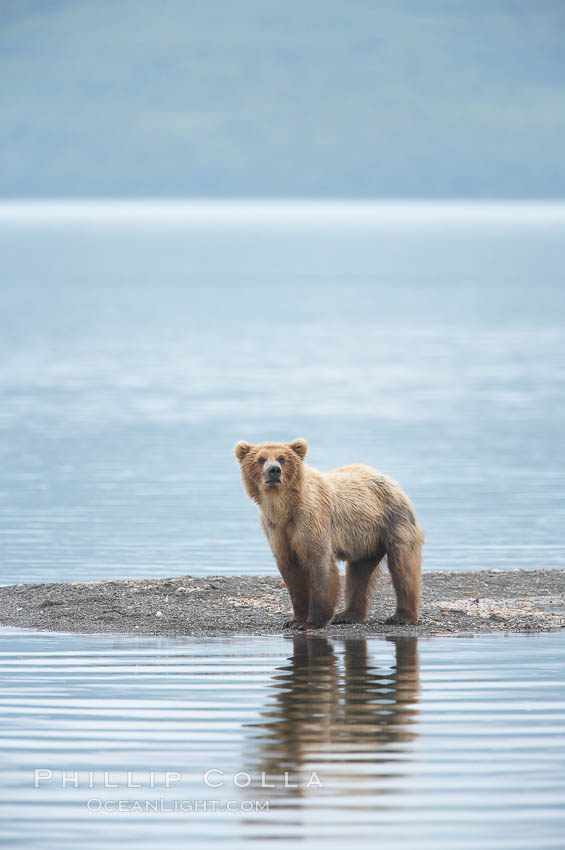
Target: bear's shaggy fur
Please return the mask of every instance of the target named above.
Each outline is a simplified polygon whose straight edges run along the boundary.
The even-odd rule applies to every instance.
[[[417,623],[420,597],[421,549],[424,538],[410,501],[396,482],[369,466],[354,463],[322,474],[304,463],[308,445],[302,438],[289,443],[272,442],[254,445],[241,441],[236,444],[235,453],[240,463],[244,486],[248,494],[258,505],[261,524],[291,598],[294,616],[285,626],[299,630],[321,628],[330,622],[337,623],[363,622],[366,618],[381,560],[386,556],[397,599],[396,612],[387,623]],[[346,560],[345,608],[334,617],[340,589],[337,560]]]

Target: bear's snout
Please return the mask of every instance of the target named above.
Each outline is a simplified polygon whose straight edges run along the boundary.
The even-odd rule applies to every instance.
[[[271,462],[264,467],[264,480],[267,485],[271,487],[278,486],[281,482],[282,469],[279,463]]]

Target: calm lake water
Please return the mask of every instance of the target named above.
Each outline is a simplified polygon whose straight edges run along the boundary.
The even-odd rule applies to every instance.
[[[362,459],[400,481],[412,497],[427,536],[425,570],[564,566],[563,420],[565,411],[565,206],[152,204],[0,205],[1,304],[0,313],[0,583],[162,576],[276,572],[231,451],[234,441],[307,437],[311,463],[323,469]],[[432,850],[562,848],[565,831],[565,635],[348,641],[312,637],[208,640],[66,635],[0,629],[0,835],[8,848],[192,847],[276,839],[279,846],[340,844]]]
[[[0,740],[5,756],[0,774],[0,829],[7,848],[194,847],[219,843],[235,847],[275,838],[279,847],[327,845],[440,850],[562,848],[565,831],[565,684],[562,635],[463,638],[334,640],[313,636],[197,641],[14,632],[0,656]],[[114,811],[120,799],[129,811]]]
[[[248,204],[0,205],[1,302],[0,307],[0,582],[275,572],[255,511],[244,495],[231,445],[237,440],[291,439],[303,435],[310,443],[309,462],[321,469],[364,460],[399,480],[411,496],[426,532],[425,570],[563,566],[565,362],[565,206]]]

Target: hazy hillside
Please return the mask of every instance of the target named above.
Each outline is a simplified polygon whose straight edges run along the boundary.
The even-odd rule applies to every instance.
[[[78,195],[345,196],[488,196],[563,197],[565,193],[565,5],[561,0],[423,0],[376,2],[369,0],[237,0],[165,0],[159,3],[146,0],[2,0],[0,7],[0,77],[1,81],[0,196]]]

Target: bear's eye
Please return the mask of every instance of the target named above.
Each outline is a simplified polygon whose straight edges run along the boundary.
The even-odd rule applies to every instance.
[[[283,456],[279,456],[277,459],[280,465],[283,466],[285,465],[285,459]]]
[[[265,464],[266,460],[266,458],[264,457],[260,457],[258,460],[258,462],[259,466],[263,466]]]

